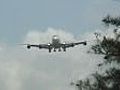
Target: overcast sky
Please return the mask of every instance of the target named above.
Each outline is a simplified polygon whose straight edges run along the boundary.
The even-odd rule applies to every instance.
[[[101,19],[108,14],[115,15],[119,15],[120,9],[120,5],[119,0],[0,0],[0,90],[71,90],[76,89],[68,84],[73,81],[87,77],[91,73],[98,69],[97,66],[103,56],[99,56],[92,54],[86,54],[91,44],[90,41],[86,47],[81,45],[74,48],[68,49],[66,53],[63,52],[59,53],[53,53],[49,54],[47,50],[43,50],[35,49],[28,50],[24,47],[18,45],[16,44],[23,43],[49,43],[52,35],[57,34],[59,35],[62,41],[70,42],[75,41],[92,40],[94,39],[93,32],[104,26],[101,22]]]

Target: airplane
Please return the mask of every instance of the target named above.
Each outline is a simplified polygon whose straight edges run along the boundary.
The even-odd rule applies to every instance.
[[[64,43],[66,42],[62,43],[61,43],[58,35],[53,35],[52,38],[52,42],[47,44],[37,44],[39,45],[31,44],[24,44],[22,45],[26,45],[29,50],[31,47],[36,47],[40,49],[48,49],[50,54],[53,48],[54,53],[55,51],[56,53],[57,48],[60,53],[62,48],[64,52],[66,52],[66,48],[74,47],[75,46],[80,44],[87,45],[87,42],[86,41],[82,42],[70,43]]]

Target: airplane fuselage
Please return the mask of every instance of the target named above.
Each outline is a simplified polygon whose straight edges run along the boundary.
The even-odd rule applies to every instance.
[[[59,37],[56,35],[54,35],[52,39],[52,45],[54,49],[61,48],[61,43]]]

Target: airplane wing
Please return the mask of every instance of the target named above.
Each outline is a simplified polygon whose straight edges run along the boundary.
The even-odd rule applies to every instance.
[[[72,43],[66,43],[62,44],[64,48],[65,47],[66,48],[73,47],[80,44],[87,45],[87,42],[85,40],[84,42],[80,42]]]
[[[47,49],[51,48],[51,44],[37,44],[39,45],[35,44],[23,44],[21,45],[26,45],[29,50],[31,47],[38,47],[40,49],[45,48],[43,49]]]

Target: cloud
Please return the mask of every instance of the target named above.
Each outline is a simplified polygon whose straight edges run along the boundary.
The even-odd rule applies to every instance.
[[[54,35],[58,35],[61,39],[61,40],[65,41],[63,40],[71,41],[75,38],[74,37],[71,33],[68,33],[62,30],[63,29],[58,29],[56,30],[52,28],[48,28],[48,30],[44,32],[38,31],[32,31],[28,33],[26,37],[25,42],[36,43],[44,43],[49,42],[47,43],[51,42],[51,37]]]
[[[7,49],[3,48],[3,50],[0,54],[0,86],[1,90],[34,90],[32,89],[38,90],[42,89],[47,90],[65,90],[67,89],[72,90],[71,86],[69,85],[73,80],[77,80],[82,79],[86,77],[91,73],[95,71],[97,68],[96,64],[101,60],[101,57],[98,58],[98,56],[93,54],[88,54],[86,53],[90,46],[89,44],[86,46],[81,45],[73,48],[67,49],[67,52],[56,52],[48,53],[48,50],[43,50],[45,49],[39,50],[38,48],[36,49],[32,48],[34,49],[27,50],[26,48],[19,46],[11,47],[7,45]],[[74,35],[61,29],[48,28],[45,32],[42,32],[38,30],[34,31],[29,31],[26,35],[24,39],[21,43],[49,43],[51,39],[51,36],[55,34],[59,35],[62,41],[67,41],[69,42],[81,40],[82,42],[85,38],[86,39],[91,37],[86,36],[79,38],[76,39]],[[98,59],[98,61],[95,60]]]

